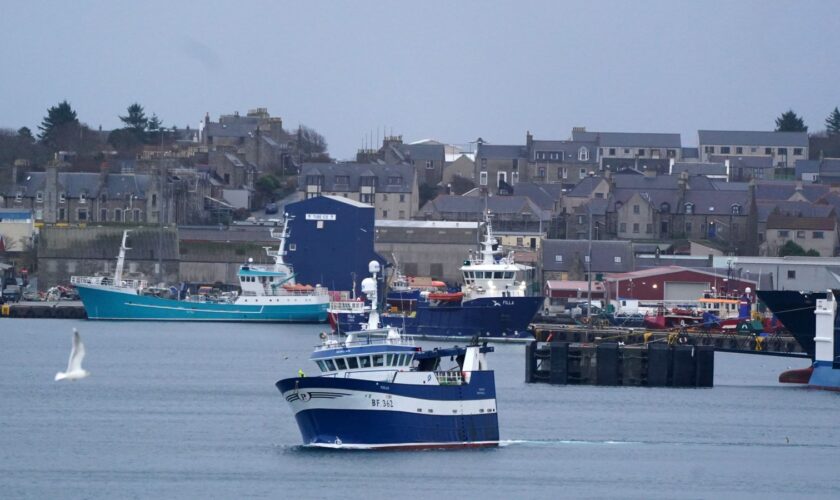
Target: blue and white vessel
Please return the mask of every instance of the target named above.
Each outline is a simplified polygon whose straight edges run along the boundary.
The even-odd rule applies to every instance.
[[[322,335],[323,343],[316,347],[311,357],[320,372],[317,376],[302,376],[280,380],[275,384],[293,411],[305,446],[350,449],[405,449],[497,446],[499,441],[494,372],[488,369],[485,354],[494,350],[485,344],[424,351],[395,327],[382,327],[375,307],[370,311],[367,328],[349,333],[342,337]],[[362,289],[376,303],[376,276],[380,265],[374,261],[369,264],[374,277],[363,280]],[[452,367],[444,367],[441,363],[451,363]]]
[[[105,320],[209,321],[254,322],[326,322],[329,303],[329,293],[325,287],[296,284],[292,267],[284,262],[285,242],[289,235],[287,222],[280,234],[270,233],[280,241],[278,250],[266,249],[267,255],[274,260],[274,265],[255,265],[252,259],[240,267],[237,274],[241,291],[232,293],[183,295],[175,287],[170,290],[149,286],[145,280],[124,279],[123,275],[128,231],[124,233],[113,277],[95,277],[73,276],[70,281],[76,286],[86,311],[88,319]]]
[[[473,337],[518,338],[534,338],[528,328],[535,315],[543,305],[544,297],[528,294],[528,274],[533,271],[532,267],[516,263],[512,252],[497,259],[499,245],[493,234],[490,214],[486,215],[486,232],[479,255],[469,257],[460,268],[464,285],[458,293],[430,293],[406,290],[393,290],[386,297],[387,310],[381,316],[382,325],[402,327],[407,334],[435,338]],[[336,310],[331,319],[339,332],[357,329],[368,320],[365,312]]]

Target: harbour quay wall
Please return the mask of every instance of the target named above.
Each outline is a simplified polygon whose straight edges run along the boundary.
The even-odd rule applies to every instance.
[[[654,387],[713,387],[714,375],[714,348],[710,346],[668,345],[659,343],[642,346],[621,346],[617,343],[607,342],[596,345],[585,345],[562,342],[539,343],[531,341],[526,348],[526,382],[565,385],[641,386]]]

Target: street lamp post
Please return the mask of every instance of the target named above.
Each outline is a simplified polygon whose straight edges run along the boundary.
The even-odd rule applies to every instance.
[[[592,296],[591,298],[592,290],[592,275],[591,271],[592,263],[592,235],[593,227],[591,207],[587,204],[587,211],[589,231],[588,238],[587,267],[588,288],[587,297],[588,301],[587,308],[587,324],[590,329],[592,326],[591,316]]]

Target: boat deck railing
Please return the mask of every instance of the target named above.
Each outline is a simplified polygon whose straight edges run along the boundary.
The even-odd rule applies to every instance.
[[[330,301],[330,309],[336,311],[352,313],[360,313],[365,312],[365,302],[358,300],[342,300],[338,301]]]
[[[120,284],[115,283],[112,277],[94,276],[72,276],[70,280],[71,284],[87,284],[94,285],[115,286],[125,288],[146,288],[148,285],[147,281],[143,280],[122,280]]]
[[[359,347],[373,345],[392,346],[415,346],[415,341],[413,337],[401,335],[398,337],[389,338],[384,335],[388,332],[374,332],[370,333],[364,332],[352,332],[352,339],[348,341],[347,337],[336,335],[325,335],[323,343],[315,347],[315,350],[319,351],[331,349]]]
[[[448,371],[436,371],[435,375],[440,385],[460,385],[464,383],[463,373],[461,371],[452,370]]]

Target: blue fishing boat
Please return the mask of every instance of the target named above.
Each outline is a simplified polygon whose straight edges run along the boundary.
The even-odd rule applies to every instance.
[[[293,411],[305,446],[333,448],[368,449],[406,449],[497,446],[499,439],[494,373],[488,369],[485,355],[494,348],[478,344],[425,351],[396,327],[383,327],[379,322],[379,313],[375,307],[369,312],[367,328],[340,336],[322,335],[322,342],[311,355],[319,370],[318,376],[299,376],[280,380],[275,384]],[[374,261],[369,264],[374,277],[363,280],[361,289],[376,303],[376,276],[380,265]],[[453,363],[449,368],[441,365],[446,362]]]
[[[291,266],[284,262],[285,242],[289,235],[288,224],[284,224],[283,231],[271,235],[280,241],[278,250],[266,249],[267,255],[274,260],[274,265],[257,265],[249,258],[248,263],[241,265],[237,274],[241,292],[220,292],[209,289],[190,295],[175,288],[150,287],[145,280],[124,279],[123,272],[127,248],[126,243],[129,231],[125,231],[113,277],[74,276],[70,280],[76,287],[89,319],[102,320],[212,321],[258,322],[326,322],[329,303],[329,293],[325,287],[297,284]]]
[[[393,286],[386,296],[386,309],[380,318],[383,325],[403,328],[406,334],[419,336],[445,338],[460,337],[533,338],[528,328],[535,315],[543,305],[544,297],[528,294],[527,276],[534,268],[515,262],[513,252],[499,258],[499,245],[493,234],[490,217],[487,213],[485,237],[478,255],[469,257],[460,268],[464,284],[459,291],[432,292],[412,290],[405,285],[405,278],[397,271],[394,282],[402,286]],[[367,312],[357,306],[356,310],[345,309],[340,306],[331,308],[331,321],[338,332],[355,330],[367,322]]]

